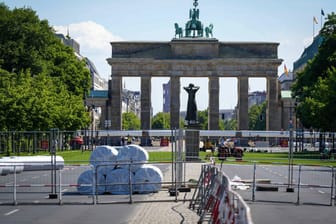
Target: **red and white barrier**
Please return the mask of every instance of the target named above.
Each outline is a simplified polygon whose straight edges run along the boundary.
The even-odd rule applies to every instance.
[[[199,191],[198,198],[193,198],[196,202],[200,201],[201,212],[199,212],[200,218],[200,224],[209,216],[205,214],[210,214],[210,218],[209,223],[220,224],[232,224],[236,223],[241,224],[253,224],[251,217],[249,208],[240,196],[235,192],[231,190],[231,183],[228,177],[224,173],[219,171],[215,166],[209,165],[205,165],[202,170],[201,176],[204,180],[200,182],[202,186],[199,186]],[[202,205],[202,197],[204,202]]]

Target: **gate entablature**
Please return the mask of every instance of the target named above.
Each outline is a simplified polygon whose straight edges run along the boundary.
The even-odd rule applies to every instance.
[[[169,59],[202,59],[225,58],[253,58],[274,59],[278,59],[278,49],[279,43],[265,42],[220,42],[216,39],[174,39],[169,42],[156,42],[134,41],[111,42],[112,50],[112,57],[107,60],[121,58],[123,59],[132,58]]]
[[[211,76],[226,77],[238,77],[242,76],[257,77],[277,77],[277,69],[283,60],[277,59],[277,53],[278,43],[250,43],[238,42],[234,43],[230,42],[220,42],[214,39],[197,39],[193,40],[175,39],[170,42],[112,42],[112,58],[107,59],[109,64],[113,65],[112,72],[112,76],[131,76],[138,77],[142,74],[146,74],[152,76],[169,76],[192,77],[207,77]]]

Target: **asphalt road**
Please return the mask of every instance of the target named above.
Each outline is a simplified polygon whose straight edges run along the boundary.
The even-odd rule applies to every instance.
[[[65,204],[63,205],[57,205],[58,199],[49,199],[48,195],[50,188],[39,189],[39,187],[20,187],[18,190],[18,199],[19,205],[15,206],[7,204],[13,200],[12,189],[6,188],[0,188],[0,223],[9,224],[13,223],[17,224],[30,223],[72,223],[76,224],[103,223],[127,223],[140,204],[136,203],[132,204],[116,204],[104,203],[118,200],[126,202],[130,199],[128,196],[103,195],[98,197],[100,204],[93,205],[91,196],[83,195],[79,195],[74,187],[64,187],[62,198]],[[296,205],[298,192],[296,187],[294,193],[289,193],[285,192],[286,186],[280,187],[278,192],[256,192],[255,201],[251,202],[252,196],[252,190],[238,190],[238,192],[247,202],[251,209],[252,217],[255,224],[273,224],[292,223],[297,224],[302,223],[306,224],[315,223],[335,223],[335,206],[327,206],[330,202],[330,189],[322,186],[331,186],[331,175],[327,168],[315,167],[305,167],[302,171],[300,183],[308,185],[300,190],[300,205]],[[258,165],[256,171],[256,179],[271,179],[273,183],[288,183],[288,166],[280,166]],[[35,171],[33,172],[26,172],[19,174],[17,181],[22,185],[30,183],[39,184],[50,182],[50,171]],[[235,175],[243,179],[253,179],[253,165],[225,165],[221,169],[232,179]],[[81,172],[88,167],[75,166],[73,167],[67,167],[62,174],[62,179],[67,183],[76,183],[76,179]],[[0,184],[9,184],[13,181],[10,176],[0,176]],[[293,181],[294,185],[298,183],[298,167],[294,167],[293,176]],[[146,195],[135,195],[135,199],[140,199]],[[166,165],[159,167],[164,171]],[[157,223],[165,223],[162,220]]]
[[[309,224],[322,223],[327,224],[335,223],[335,214],[336,210],[335,206],[329,206],[331,198],[331,189],[326,187],[331,185],[332,176],[329,168],[317,167],[303,167],[301,171],[301,176],[300,183],[307,186],[300,189],[299,199],[300,205],[297,204],[298,198],[298,190],[297,188],[299,168],[295,165],[293,173],[294,192],[290,193],[286,192],[287,186],[281,186],[277,192],[259,191],[255,191],[255,201],[252,201],[252,190],[237,190],[247,203],[251,210],[252,218],[255,224],[280,224],[284,223],[303,224]],[[288,166],[258,165],[256,169],[256,179],[271,179],[271,187],[281,183],[288,184]],[[250,181],[253,177],[253,165],[223,165],[222,169],[231,179],[237,176]]]

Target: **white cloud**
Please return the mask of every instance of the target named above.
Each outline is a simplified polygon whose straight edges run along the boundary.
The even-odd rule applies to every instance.
[[[101,76],[107,79],[110,72],[109,73],[110,68],[105,59],[111,56],[111,48],[110,41],[120,41],[123,39],[113,34],[109,31],[103,26],[92,21],[87,21],[85,22],[76,23],[63,26],[53,26],[57,33],[61,33],[65,35],[69,32],[70,37],[76,40],[80,45],[80,54],[86,57],[93,61],[99,72]]]

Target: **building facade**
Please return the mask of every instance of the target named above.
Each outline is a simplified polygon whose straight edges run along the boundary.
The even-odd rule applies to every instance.
[[[169,113],[170,111],[170,102],[171,104],[170,99],[170,81],[167,81],[169,82],[163,84],[162,87],[163,85],[163,107],[162,112],[165,113]]]

